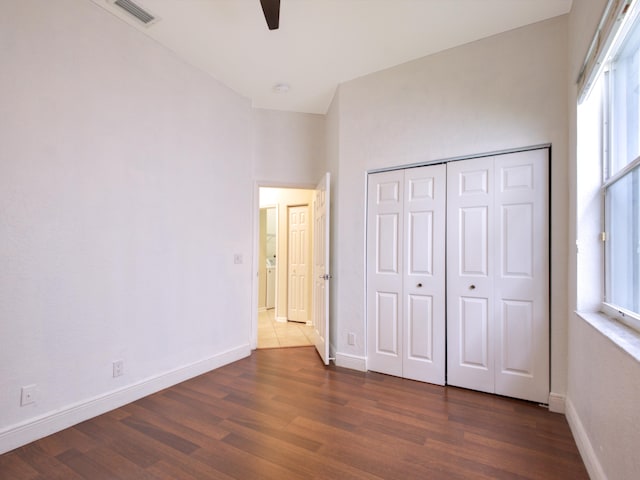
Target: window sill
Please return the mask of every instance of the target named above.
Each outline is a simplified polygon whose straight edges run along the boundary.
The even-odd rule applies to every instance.
[[[615,344],[619,348],[640,363],[640,333],[623,324],[618,321],[607,316],[600,312],[575,312],[578,316]]]

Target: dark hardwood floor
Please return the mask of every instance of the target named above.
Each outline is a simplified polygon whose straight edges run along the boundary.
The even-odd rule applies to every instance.
[[[564,417],[531,403],[449,387],[440,387],[383,375],[322,366],[313,347],[255,351],[252,356],[158,393],[0,456],[0,479],[139,479],[392,479],[587,479],[588,477]]]

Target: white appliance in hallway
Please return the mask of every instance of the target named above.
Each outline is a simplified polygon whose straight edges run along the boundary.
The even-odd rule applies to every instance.
[[[268,207],[265,212],[265,252],[266,276],[265,297],[266,295],[265,306],[266,310],[275,308],[276,280],[277,271],[276,267],[277,253],[277,207]]]
[[[266,270],[266,309],[271,309],[275,308],[275,300],[276,278],[276,267],[267,267]]]

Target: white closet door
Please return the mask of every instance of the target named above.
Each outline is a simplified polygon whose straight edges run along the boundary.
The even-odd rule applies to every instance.
[[[497,229],[496,248],[498,252],[494,280],[496,344],[496,393],[543,403],[548,403],[549,385],[549,283],[548,150],[544,149],[499,156],[495,158],[495,205]]]
[[[488,392],[495,392],[493,348],[494,336],[493,275],[495,235],[493,225],[493,190],[494,186],[493,169],[494,157],[450,162],[447,167],[447,384]]]
[[[403,171],[393,171],[368,175],[367,256],[367,369],[402,377],[402,353],[401,349],[403,304],[402,298],[403,278],[402,268],[403,254],[402,234],[403,230]]]
[[[448,384],[540,402],[547,403],[549,390],[549,363],[548,182],[548,150],[544,149],[491,157],[448,163],[447,286],[447,346]]]
[[[404,267],[403,296],[404,300],[402,349],[403,363],[403,377],[443,385],[445,381],[445,242],[446,206],[446,165],[435,165],[405,170],[404,207]]]
[[[445,259],[446,189],[446,166],[437,165],[369,175],[367,276],[368,360],[367,369],[417,380],[444,385],[445,378]]]

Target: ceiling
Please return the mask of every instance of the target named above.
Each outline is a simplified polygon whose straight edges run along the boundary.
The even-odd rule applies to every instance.
[[[570,10],[572,0],[281,0],[280,30],[268,31],[259,0],[132,0],[160,19],[147,27],[113,4],[113,0],[92,0],[172,51],[188,62],[252,101],[252,105],[257,108],[325,114],[338,84],[380,70],[466,43],[566,13]],[[279,93],[273,89],[278,84],[290,85],[289,92]]]

